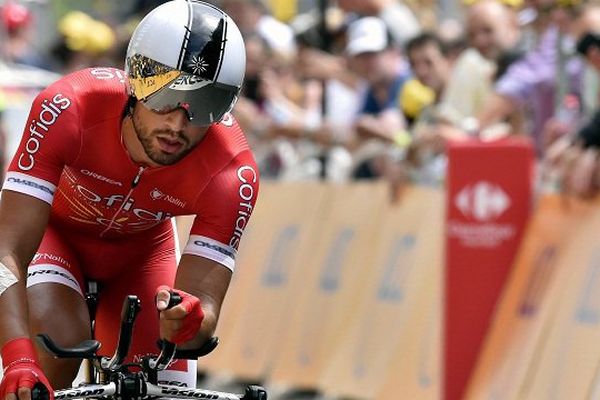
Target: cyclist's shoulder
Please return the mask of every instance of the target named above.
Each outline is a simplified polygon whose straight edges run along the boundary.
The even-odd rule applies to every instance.
[[[211,193],[222,199],[223,192],[236,191],[240,181],[240,174],[254,183],[258,182],[259,177],[258,168],[253,154],[244,134],[232,115],[226,114],[224,119],[220,122],[211,126],[205,137],[191,156],[182,166],[187,171],[194,171],[181,178],[193,181],[201,180],[206,183],[202,185],[188,185],[192,187],[198,187],[203,195],[202,198],[209,199]]]
[[[127,87],[123,72],[113,68],[87,68],[81,70],[72,72],[62,77],[47,88],[45,92],[59,93],[69,98],[77,103],[79,108],[90,107],[96,108],[109,106],[118,99],[127,100]]]
[[[215,159],[219,159],[222,162],[229,163],[238,158],[248,157],[252,158],[252,153],[244,133],[239,125],[231,113],[227,113],[221,122],[215,124],[210,127],[206,137],[205,143],[203,143],[203,147],[209,149]]]
[[[51,87],[64,87],[69,89],[75,94],[85,95],[90,94],[113,95],[127,96],[126,76],[124,72],[115,68],[103,67],[91,67],[71,72],[63,76],[51,85]]]
[[[59,94],[70,102],[76,105],[78,119],[85,124],[97,122],[95,120],[121,116],[128,97],[124,72],[114,68],[102,67],[88,68],[73,72],[66,75],[45,90],[51,95]]]

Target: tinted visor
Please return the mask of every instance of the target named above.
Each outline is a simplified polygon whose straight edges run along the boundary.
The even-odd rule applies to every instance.
[[[172,69],[143,56],[137,55],[127,60],[129,80],[135,97],[149,109],[159,112],[169,112],[181,107],[185,110],[191,123],[198,126],[207,126],[220,121],[227,112],[231,110],[237,99],[239,88],[214,82],[199,76]]]
[[[185,110],[191,123],[198,126],[206,126],[219,121],[223,118],[224,114],[231,110],[237,98],[237,89],[229,87],[219,87],[220,85],[184,73],[170,84],[157,91],[151,95],[142,100],[146,107],[157,112],[168,112],[180,108]]]

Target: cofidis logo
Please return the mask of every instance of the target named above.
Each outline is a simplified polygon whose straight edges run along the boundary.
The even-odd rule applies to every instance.
[[[42,102],[40,111],[37,117],[31,120],[28,130],[29,136],[19,157],[18,162],[19,168],[24,171],[29,171],[35,166],[35,156],[41,146],[41,142],[46,136],[50,129],[58,120],[62,112],[71,106],[71,100],[58,92],[51,100],[45,99]]]

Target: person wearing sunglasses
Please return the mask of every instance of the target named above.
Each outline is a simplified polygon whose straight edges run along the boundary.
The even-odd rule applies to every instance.
[[[132,358],[157,351],[156,343],[159,338],[170,340],[185,350],[198,348],[213,335],[221,306],[234,269],[237,249],[259,193],[259,173],[244,135],[230,112],[237,99],[245,72],[245,51],[242,36],[234,21],[220,9],[196,0],[176,0],[159,5],[140,22],[129,41],[124,70],[109,68],[91,68],[72,73],[46,88],[34,101],[19,145],[6,174],[0,204],[0,342],[4,373],[0,388],[0,399],[28,400],[35,385],[52,394],[52,387],[69,387],[79,368],[77,360],[54,359],[37,349],[31,339],[36,333],[47,333],[62,346],[71,347],[93,336],[102,343],[101,355],[112,354],[116,345],[121,305],[125,294],[137,294],[143,304],[130,352]],[[177,263],[172,216],[195,215],[188,243]],[[197,372],[194,362],[183,360],[170,365],[167,380],[194,387]],[[97,282],[98,298],[93,334],[84,296],[89,281]],[[165,309],[172,292],[178,292],[184,300],[178,306]]]

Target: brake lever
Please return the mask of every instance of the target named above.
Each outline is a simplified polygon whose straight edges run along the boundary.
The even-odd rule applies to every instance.
[[[128,353],[132,341],[133,325],[137,315],[141,308],[140,299],[134,295],[129,295],[123,304],[121,316],[121,323],[117,347],[113,356],[111,359],[103,358],[101,361],[101,367],[105,370],[115,371],[120,369]]]
[[[172,342],[165,340],[161,340],[161,352],[156,359],[150,359],[148,363],[149,368],[158,371],[164,370],[171,363],[174,358],[176,351],[176,344]],[[183,298],[177,293],[173,291],[170,291],[170,298],[166,309],[169,309],[181,303]]]

